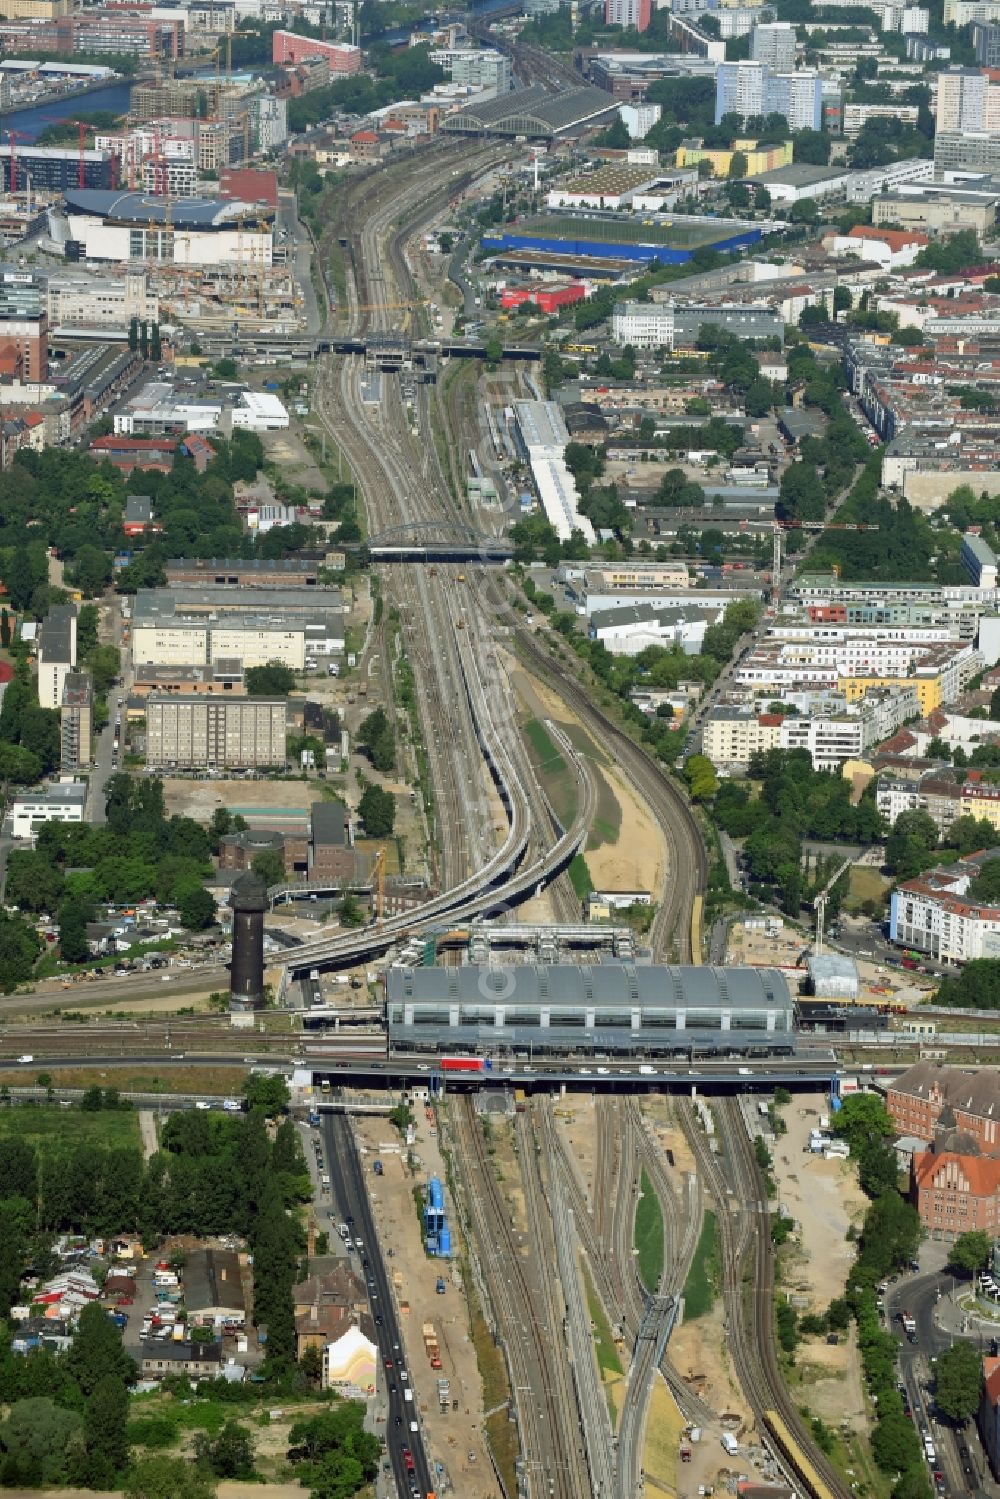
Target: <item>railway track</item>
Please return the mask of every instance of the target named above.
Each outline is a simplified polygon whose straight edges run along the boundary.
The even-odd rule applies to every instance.
[[[482,1272],[481,1281],[490,1299],[509,1374],[521,1452],[520,1467],[527,1495],[560,1499],[590,1499],[589,1475],[574,1400],[566,1388],[567,1372],[561,1313],[557,1317],[551,1277],[540,1255],[526,1257],[511,1223],[508,1195],[500,1191],[471,1098],[455,1096],[447,1116],[454,1146],[454,1160],[463,1184],[463,1206]],[[522,1177],[529,1224],[540,1224],[539,1187],[522,1160]]]
[[[815,1444],[788,1391],[777,1358],[774,1331],[774,1273],[769,1214],[763,1181],[737,1099],[723,1098],[713,1105],[727,1150],[724,1161],[714,1155],[689,1105],[682,1105],[685,1131],[716,1203],[723,1261],[722,1280],[727,1315],[728,1343],[734,1370],[759,1428],[792,1477],[814,1499],[850,1499],[850,1487],[824,1453]]]

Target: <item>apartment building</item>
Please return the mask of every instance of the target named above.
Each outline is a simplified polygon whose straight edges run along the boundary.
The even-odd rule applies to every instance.
[[[941,71],[937,76],[936,128],[937,132],[1000,132],[1000,72],[986,68],[953,67]]]
[[[966,812],[979,816],[963,804],[963,788],[957,781],[950,770],[932,768],[913,779],[890,772],[880,775],[876,785],[876,803],[880,814],[891,827],[904,812],[923,811],[933,819],[941,837],[946,835],[955,819]]]
[[[328,63],[331,77],[358,74],[363,66],[361,49],[350,44],[321,41],[278,29],[272,35],[272,61],[279,67],[293,66],[309,59],[319,57]]]
[[[75,669],[77,662],[77,610],[74,604],[52,605],[40,627],[37,663],[38,667],[38,693],[40,706],[60,710],[67,676]]]
[[[811,68],[794,71],[776,71],[765,63],[756,61],[720,62],[716,76],[715,124],[719,123],[726,114],[737,113],[745,123],[748,118],[776,113],[785,117],[791,130],[809,128],[819,130],[822,124],[822,83],[819,73]]]
[[[225,698],[180,694],[163,695],[152,692],[146,700],[146,764],[151,767],[252,769],[284,765],[286,756],[286,704],[284,699]]]
[[[772,749],[806,749],[816,770],[835,770],[849,760],[857,759],[917,713],[917,697],[913,689],[874,693],[855,709],[839,708],[834,703],[820,704],[805,713],[761,712],[747,705],[717,707],[707,716],[702,733],[702,752],[719,767],[745,767],[753,755]]]
[[[0,373],[17,378],[24,383],[37,383],[45,380],[48,373],[48,318],[45,305],[44,287],[30,271],[4,272],[0,287]]]
[[[960,555],[960,562],[975,588],[996,589],[998,585],[998,563],[996,555],[984,540],[977,535],[970,533],[963,536]]]
[[[91,762],[91,741],[93,726],[93,683],[89,672],[69,672],[65,677],[60,708],[61,771],[68,772],[87,767]]]
[[[886,1084],[886,1106],[899,1133],[923,1140],[932,1140],[945,1108],[954,1128],[974,1138],[984,1155],[992,1156],[1000,1152],[1000,1075],[990,1069],[973,1071],[922,1060]]]
[[[965,963],[974,959],[1000,956],[1000,906],[971,900],[968,895],[969,886],[987,855],[973,855],[950,866],[938,867],[900,885],[891,895],[890,936],[892,941],[945,962]]]
[[[796,53],[796,29],[789,23],[771,22],[754,25],[751,31],[750,55],[752,60],[764,64],[776,73],[789,72],[794,68]]]

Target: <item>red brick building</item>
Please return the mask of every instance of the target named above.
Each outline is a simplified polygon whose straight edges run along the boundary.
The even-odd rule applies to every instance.
[[[972,1071],[921,1061],[889,1083],[886,1094],[886,1105],[899,1133],[923,1140],[931,1140],[945,1110],[949,1111],[943,1123],[949,1128],[958,1129],[972,1138],[984,1155],[1000,1154],[1000,1077],[989,1071]]]
[[[981,1229],[996,1238],[1000,1219],[1000,1159],[947,1152],[919,1152],[914,1154],[911,1171],[912,1196],[922,1224],[934,1238],[952,1239],[965,1232]]]
[[[150,470],[166,473],[171,471],[178,444],[176,438],[140,439],[109,435],[94,440],[90,445],[90,451],[97,461],[107,461],[126,476],[137,470]]]

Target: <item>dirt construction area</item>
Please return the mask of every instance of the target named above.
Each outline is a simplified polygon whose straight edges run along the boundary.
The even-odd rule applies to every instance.
[[[808,1151],[808,1136],[828,1109],[826,1094],[800,1095],[780,1110],[788,1131],[772,1144],[773,1172],[783,1210],[795,1223],[794,1237],[781,1252],[781,1281],[799,1311],[824,1312],[832,1299],[842,1296],[846,1280],[855,1257],[855,1246],[846,1239],[849,1227],[859,1228],[868,1204],[856,1180],[856,1165],[849,1160],[828,1159]],[[867,1422],[858,1354],[852,1335],[831,1346],[823,1337],[804,1339],[796,1353],[796,1371],[803,1398],[815,1414],[860,1433]]]
[[[414,1192],[434,1176],[446,1181],[445,1164],[438,1147],[436,1125],[416,1103],[417,1133],[412,1152],[402,1152],[397,1134],[387,1121],[373,1116],[357,1120],[357,1137],[364,1159],[381,1158],[383,1177],[369,1182],[372,1207],[393,1280],[409,1374],[419,1405],[424,1437],[431,1462],[444,1465],[450,1490],[464,1499],[499,1499],[500,1492],[483,1438],[482,1387],[457,1260],[443,1261],[426,1255]],[[423,1344],[422,1330],[425,1323],[434,1323],[440,1346],[442,1370],[431,1369]],[[440,1411],[437,1382],[441,1376],[449,1380],[453,1399],[458,1398],[459,1410]],[[459,1235],[456,1213],[446,1189],[446,1202],[453,1239]],[[438,1275],[445,1277],[446,1289],[442,1296],[435,1291]],[[408,1169],[406,1157],[414,1163],[415,1170]]]

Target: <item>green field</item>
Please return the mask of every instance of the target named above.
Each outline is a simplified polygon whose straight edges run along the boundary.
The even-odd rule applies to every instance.
[[[654,1295],[657,1291],[663,1271],[664,1261],[664,1226],[661,1205],[645,1170],[641,1174],[641,1194],[637,1204],[634,1228],[634,1244],[638,1254],[638,1265],[640,1276],[647,1290]]]
[[[719,1268],[719,1249],[715,1213],[706,1210],[700,1236],[684,1288],[684,1314],[686,1322],[706,1314],[713,1306],[717,1287]]]
[[[0,1138],[19,1138],[48,1154],[70,1146],[88,1144],[103,1147],[130,1145],[138,1146],[140,1142],[137,1113],[132,1109],[84,1112],[78,1106],[63,1108],[57,1104],[27,1104],[0,1109]],[[25,1085],[34,1084],[38,1072],[34,1070],[24,1079]]]
[[[692,249],[731,237],[738,229],[732,222],[706,220],[697,224],[671,222],[658,225],[614,220],[589,219],[585,220],[556,216],[523,221],[516,231],[521,234],[540,234],[547,238],[598,241],[613,243],[649,244],[679,249]]]
[[[583,854],[577,853],[569,865],[568,874],[576,894],[581,901],[585,900],[594,888],[592,877]]]
[[[584,1271],[588,1308],[592,1325],[599,1368],[603,1371],[613,1375],[623,1375],[623,1369],[621,1361],[604,1307],[586,1271]]]
[[[528,742],[533,765],[556,814],[564,828],[569,828],[575,819],[577,806],[576,778],[565,757],[551,738],[543,724],[532,718],[523,725],[523,732]]]

